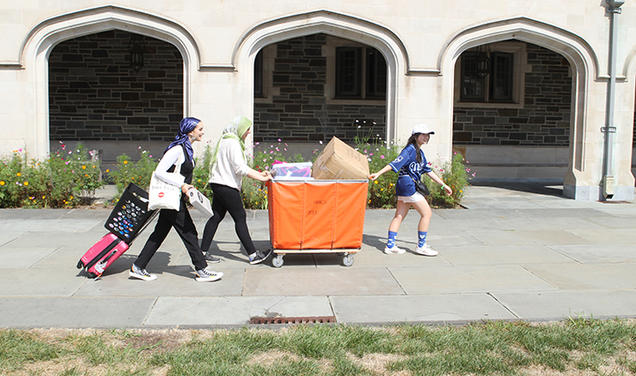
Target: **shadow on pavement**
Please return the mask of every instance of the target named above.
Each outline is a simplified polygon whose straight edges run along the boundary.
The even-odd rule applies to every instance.
[[[517,191],[550,196],[563,197],[563,188],[562,183],[554,182],[511,182],[489,181],[485,180],[485,181],[470,182],[472,186],[482,186],[498,188]]]

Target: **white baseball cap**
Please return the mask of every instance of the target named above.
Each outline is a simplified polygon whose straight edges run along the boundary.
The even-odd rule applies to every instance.
[[[434,130],[426,124],[422,123],[419,123],[414,126],[412,130],[412,134],[420,133],[425,134],[435,134]]]

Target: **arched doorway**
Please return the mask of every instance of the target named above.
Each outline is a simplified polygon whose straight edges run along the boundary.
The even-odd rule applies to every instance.
[[[408,61],[405,48],[397,36],[385,28],[369,21],[327,11],[316,11],[282,18],[260,24],[247,32],[237,45],[233,58],[233,64],[237,70],[241,84],[241,102],[246,104],[242,106],[244,113],[254,113],[254,67],[258,53],[265,47],[284,41],[319,34],[355,42],[362,45],[374,48],[383,56],[386,66],[385,133],[382,138],[388,140],[394,140],[396,136],[396,123],[397,95],[399,78],[407,71]]]
[[[387,71],[385,59],[377,49],[358,42],[320,33],[284,40],[264,47],[256,56],[254,67],[254,117],[255,129],[253,140],[262,144],[283,139],[292,154],[298,152],[309,158],[318,141],[328,141],[333,135],[348,143],[382,141],[386,134],[386,93]]]
[[[157,155],[174,136],[175,126],[183,115],[183,59],[175,46],[154,38],[118,30],[111,30],[66,40],[53,47],[49,57],[49,133],[52,151],[60,141],[68,145],[81,143],[88,148],[98,150],[105,168],[110,168],[117,156],[124,153],[134,159],[138,156],[137,148],[141,147]]]
[[[562,56],[571,67],[571,108],[569,120],[570,127],[567,170],[563,179],[563,194],[567,197],[585,200],[597,200],[599,196],[600,171],[594,168],[596,163],[588,163],[588,159],[593,158],[595,154],[589,151],[590,145],[586,141],[588,125],[586,121],[589,81],[598,75],[597,60],[592,48],[578,36],[565,30],[531,19],[521,17],[488,23],[461,31],[449,40],[446,48],[440,53],[439,62],[441,72],[454,72],[457,60],[464,52],[478,46],[512,40],[530,43],[552,51]],[[444,74],[445,87],[454,88],[454,74]],[[453,95],[448,95],[450,113],[448,122],[452,124]],[[592,147],[597,148],[595,143]]]
[[[453,148],[465,156],[476,182],[536,182],[561,185],[567,172],[570,137],[570,121],[572,109],[572,78],[570,65],[564,57],[550,50],[531,43],[509,40],[481,45],[464,51],[458,59],[455,68],[455,81],[453,123]]]
[[[50,146],[49,125],[49,84],[48,80],[49,54],[56,45],[67,40],[111,30],[125,30],[132,33],[154,38],[173,45],[179,52],[183,61],[182,67],[183,77],[183,94],[182,111],[185,116],[189,115],[190,101],[190,78],[199,66],[199,53],[193,37],[181,26],[175,23],[153,15],[114,6],[106,6],[57,16],[44,21],[35,27],[28,35],[21,52],[21,63],[29,73],[28,84],[35,88],[34,96],[36,105],[35,112],[35,122],[29,125],[29,131],[33,136],[27,147],[35,158],[43,158],[48,155]]]

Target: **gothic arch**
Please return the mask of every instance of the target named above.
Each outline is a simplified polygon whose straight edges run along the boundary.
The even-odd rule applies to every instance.
[[[253,113],[253,66],[256,55],[262,48],[273,43],[289,39],[318,33],[322,33],[356,41],[372,46],[381,52],[386,60],[388,72],[387,77],[387,125],[386,140],[395,139],[398,78],[408,72],[408,56],[405,47],[398,37],[386,27],[359,18],[324,10],[319,10],[306,13],[291,15],[264,22],[253,27],[244,34],[237,43],[233,52],[232,63],[240,76],[240,82],[245,83],[241,88],[246,88],[241,94],[241,98],[250,103],[249,110]]]
[[[87,35],[115,29],[131,32],[155,38],[174,45],[182,55],[184,66],[184,114],[188,114],[190,105],[190,86],[191,74],[199,67],[200,61],[198,48],[192,35],[183,27],[172,21],[142,12],[114,6],[106,6],[69,13],[54,17],[46,20],[34,27],[25,40],[20,53],[20,64],[22,68],[30,72],[29,77],[32,85],[35,89],[35,122],[33,126],[32,133],[35,144],[32,154],[41,158],[46,156],[49,152],[49,116],[48,93],[48,57],[53,48],[58,44],[63,41]]]
[[[572,115],[570,121],[570,144],[568,172],[564,180],[564,195],[574,197],[574,184],[576,174],[585,171],[585,152],[586,114],[588,83],[591,79],[599,78],[598,62],[595,53],[588,43],[578,36],[570,32],[554,26],[524,17],[520,17],[482,24],[462,30],[449,39],[440,53],[438,59],[438,67],[444,78],[446,87],[453,87],[454,76],[452,72],[458,57],[467,49],[481,45],[501,41],[513,39],[535,44],[558,53],[565,57],[572,68]],[[453,102],[452,95],[445,99],[449,100],[450,117],[450,128],[452,131],[452,116]]]

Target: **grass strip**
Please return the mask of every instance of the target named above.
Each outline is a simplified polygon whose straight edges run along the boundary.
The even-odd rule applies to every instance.
[[[464,326],[442,326],[406,325],[383,327],[370,327],[339,325],[300,325],[274,330],[251,328],[232,330],[67,330],[52,336],[46,330],[0,330],[0,367],[4,374],[43,374],[52,367],[61,375],[152,375],[364,375],[522,375],[527,373],[552,375],[569,374],[636,375],[636,320],[610,320],[574,319],[563,322],[544,324],[533,324],[522,322],[497,322],[477,323]]]

